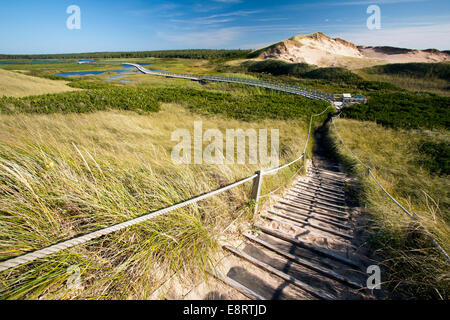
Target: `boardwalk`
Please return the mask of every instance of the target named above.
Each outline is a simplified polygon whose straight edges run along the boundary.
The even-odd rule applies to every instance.
[[[184,74],[153,70],[149,70],[138,64],[130,63],[123,63],[126,65],[134,67],[144,74],[174,78],[184,79],[202,82],[212,81],[217,82],[221,82],[241,84],[259,87],[303,96],[312,99],[326,101],[334,104],[337,109],[347,105],[358,103],[366,103],[366,97],[358,98],[353,98],[343,103],[338,101],[336,95],[323,91],[302,87],[280,83],[267,81],[258,80],[243,78],[206,75]]]

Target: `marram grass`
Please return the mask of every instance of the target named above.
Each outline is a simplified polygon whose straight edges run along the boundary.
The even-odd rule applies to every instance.
[[[372,168],[373,173],[392,196],[398,200],[406,209],[417,214],[421,218],[420,221],[446,251],[450,252],[449,183],[448,174],[436,174],[422,161],[430,155],[421,152],[421,145],[426,141],[434,143],[449,143],[448,131],[443,129],[434,131],[420,130],[388,129],[372,122],[339,119],[334,122],[345,144],[365,163]],[[332,125],[330,127],[331,140],[342,160],[357,176],[361,185],[359,197],[362,204],[367,207],[372,222],[369,226],[373,234],[372,243],[382,257],[384,269],[382,277],[386,285],[391,289],[393,297],[424,299],[448,299],[450,295],[450,267],[448,263],[423,234],[415,223],[387,197],[372,179],[367,178],[364,168],[356,162],[340,142]]]
[[[107,111],[82,114],[21,114],[1,116],[0,161],[0,259],[4,260],[79,235],[131,219],[218,188],[253,174],[259,167],[255,165],[176,165],[171,162],[170,151],[176,142],[170,141],[171,131],[185,127],[191,130],[194,120],[203,120],[203,128],[276,128],[280,130],[281,163],[286,163],[301,154],[306,137],[307,124],[299,120],[263,120],[250,122],[228,119],[218,116],[201,116],[175,105],[163,105],[161,112],[142,115],[127,111]],[[149,221],[69,249],[0,274],[0,299],[147,299],[170,273],[179,270],[185,279],[192,281],[204,276],[218,250],[217,236],[234,220],[247,211],[237,223],[252,217],[249,202],[251,182],[222,194]],[[287,181],[296,169],[287,168],[281,174],[265,178],[263,193],[276,189]],[[80,275],[81,283],[73,282],[77,271]],[[230,237],[239,236],[231,232]]]

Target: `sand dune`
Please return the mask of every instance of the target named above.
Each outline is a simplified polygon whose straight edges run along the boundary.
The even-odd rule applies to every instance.
[[[420,62],[437,62],[450,61],[450,54],[433,49],[427,50],[417,50],[388,47],[358,47],[353,43],[337,38],[331,38],[320,32],[306,35],[298,35],[265,48],[257,50],[258,58],[267,59],[277,59],[289,62],[296,63],[303,62],[316,65],[320,67],[339,66],[350,68],[358,68],[380,64],[393,63]]]

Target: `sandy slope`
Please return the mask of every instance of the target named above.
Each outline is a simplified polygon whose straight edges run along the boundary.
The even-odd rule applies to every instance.
[[[53,80],[30,76],[6,70],[0,69],[0,95],[18,97],[30,95],[35,95],[49,93],[55,93],[65,91],[79,90],[74,88],[67,86],[67,82],[58,80]]]
[[[389,63],[403,63],[422,62],[426,62],[430,63],[435,62],[443,62],[450,61],[450,55],[446,53],[437,51],[414,50],[383,47],[359,47],[361,53],[367,58],[383,60]]]

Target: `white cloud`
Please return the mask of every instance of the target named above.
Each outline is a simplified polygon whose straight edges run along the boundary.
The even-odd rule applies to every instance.
[[[279,21],[288,20],[288,18],[277,18],[273,17],[275,18],[264,18],[256,19],[256,21],[263,22]]]
[[[233,19],[228,18],[220,19],[205,19],[199,18],[201,19],[171,19],[171,22],[178,23],[187,23],[205,25],[216,24],[230,22],[235,20]]]
[[[227,17],[232,16],[246,16],[258,13],[263,12],[263,10],[241,10],[239,11],[235,11],[224,13],[211,15],[211,16],[205,18]]]
[[[173,44],[177,47],[184,48],[225,48],[229,46],[231,42],[235,40],[240,36],[240,32],[235,28],[224,28],[215,30],[200,32],[178,33],[170,34],[162,32],[158,32],[157,35],[160,38]]]
[[[262,12],[261,10],[242,10],[240,11],[235,11],[217,14],[210,15],[205,17],[201,17],[186,19],[173,19],[170,21],[177,23],[198,24],[202,25],[206,25],[222,23],[230,22],[236,19],[232,17],[245,17],[254,14]]]

